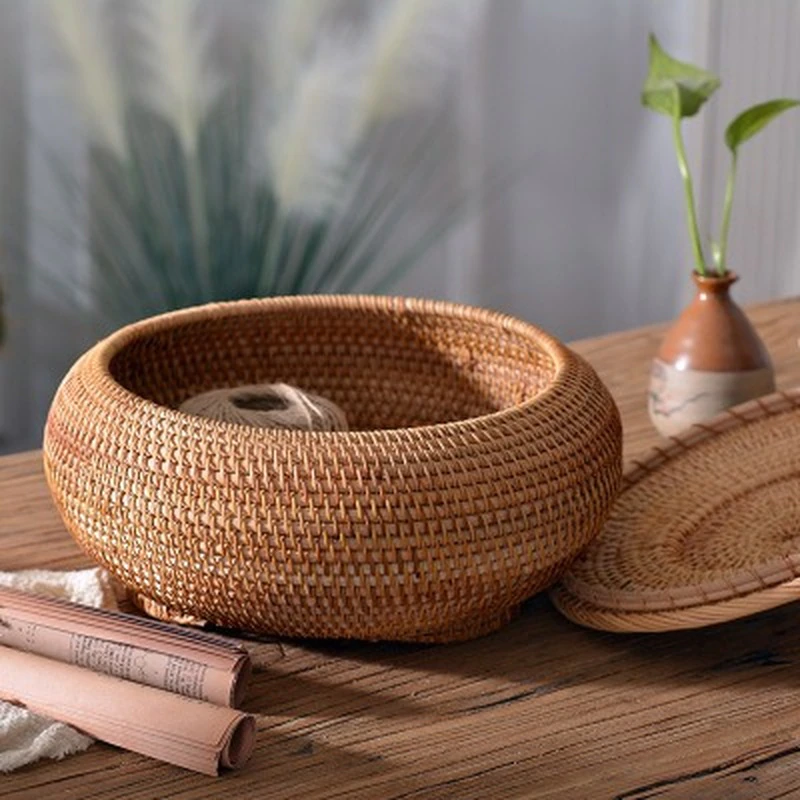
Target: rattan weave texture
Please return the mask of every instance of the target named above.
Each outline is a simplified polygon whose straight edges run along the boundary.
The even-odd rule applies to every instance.
[[[290,636],[426,641],[461,640],[490,631],[509,619],[522,600],[552,583],[600,529],[619,486],[622,433],[616,405],[592,369],[571,351],[533,326],[492,312],[438,302],[388,298],[317,296],[241,301],[174,312],[124,328],[95,346],[74,365],[56,394],[46,426],[44,449],[46,474],[58,508],[76,541],[131,589],[176,612],[231,627]],[[186,415],[174,409],[187,397],[216,387],[282,381],[329,398],[345,410],[352,429],[348,433],[262,430]]]
[[[621,631],[653,631],[700,627],[741,617],[800,598],[800,389],[768,396],[740,405],[678,436],[626,469],[621,493],[600,536],[578,558],[551,594],[558,608],[574,621],[596,628]]]

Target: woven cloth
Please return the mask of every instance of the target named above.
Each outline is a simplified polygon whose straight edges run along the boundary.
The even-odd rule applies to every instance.
[[[8,772],[43,758],[60,759],[67,755],[86,750],[93,740],[67,725],[47,719],[15,705],[0,701],[0,772]],[[65,600],[95,607],[116,608],[115,594],[108,574],[104,570],[98,568],[71,572],[63,572],[36,570],[13,572],[0,572],[0,585],[39,594],[57,597]]]

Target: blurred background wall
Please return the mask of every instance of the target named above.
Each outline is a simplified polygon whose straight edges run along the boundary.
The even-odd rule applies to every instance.
[[[439,297],[498,308],[533,322],[568,340],[671,319],[688,298],[690,260],[681,189],[667,120],[641,109],[638,92],[646,72],[646,33],[655,31],[667,50],[721,74],[724,88],[701,118],[687,123],[686,136],[698,186],[700,215],[716,227],[726,167],[721,134],[730,118],[748,104],[776,96],[800,97],[800,52],[794,45],[800,32],[800,3],[789,0],[490,0],[486,21],[461,68],[450,166],[465,176],[483,174],[495,165],[520,164],[520,176],[472,215],[395,287],[397,293]],[[87,260],[80,246],[60,236],[54,223],[66,212],[42,140],[56,147],[58,157],[80,166],[85,151],[80,131],[67,107],[59,62],[52,57],[39,21],[42,0],[5,0],[0,6],[0,231],[15,246],[1,251],[0,273],[14,302],[8,308],[10,334],[0,360],[0,451],[38,446],[44,416],[57,382],[88,340],[80,314],[67,313],[57,294],[65,291],[64,276],[79,278]],[[797,293],[800,250],[800,115],[790,115],[747,146],[742,158],[730,251],[732,265],[743,277],[736,296],[746,302]],[[31,275],[59,274],[58,289]],[[226,13],[236,14],[238,2],[225,3]]]

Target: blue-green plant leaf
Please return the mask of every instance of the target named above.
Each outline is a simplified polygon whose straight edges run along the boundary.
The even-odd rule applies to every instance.
[[[643,105],[652,110],[674,118],[680,118],[694,116],[720,85],[720,80],[713,74],[699,67],[674,59],[662,49],[656,37],[651,33],[649,39],[649,71],[642,90],[641,100]]]
[[[740,145],[751,138],[765,127],[768,123],[787,110],[800,105],[800,101],[793,99],[781,98],[755,105],[740,113],[728,126],[725,133],[725,141],[730,150],[735,152]]]

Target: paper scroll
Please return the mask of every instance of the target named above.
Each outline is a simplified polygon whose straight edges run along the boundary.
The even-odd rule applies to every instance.
[[[175,627],[144,618],[89,607],[0,587],[0,644],[179,694],[222,705],[235,706],[242,701],[250,673],[250,660],[244,649],[220,637]]]
[[[221,767],[238,768],[249,758],[255,741],[255,717],[232,708],[241,702],[250,672],[250,659],[244,649],[220,637],[175,627],[139,617],[96,609],[0,587],[0,698],[26,707],[37,713],[70,724],[95,738],[205,774],[216,775]]]
[[[255,721],[253,716],[227,707],[218,706],[35,655],[0,646],[0,698],[26,707],[38,714],[65,722],[100,740],[189,769],[217,776],[220,766],[234,768],[244,764],[251,754],[255,738]]]

